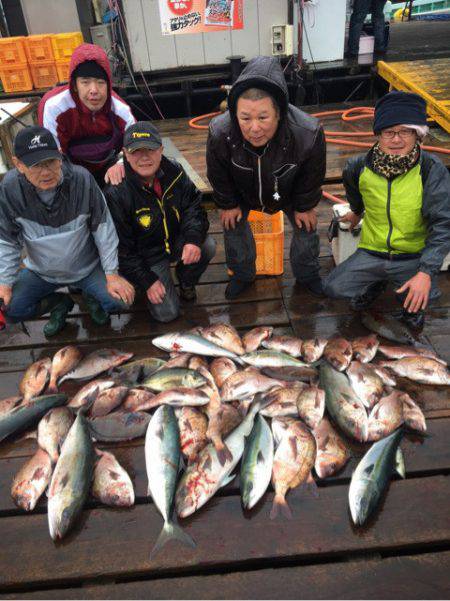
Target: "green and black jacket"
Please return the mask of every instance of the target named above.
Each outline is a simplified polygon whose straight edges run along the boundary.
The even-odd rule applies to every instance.
[[[344,169],[343,180],[351,210],[359,216],[364,212],[359,248],[374,251],[393,254],[405,253],[421,255],[419,270],[432,275],[438,272],[446,255],[450,250],[450,176],[444,164],[435,156],[425,151],[421,150],[419,159],[413,168],[402,175],[389,179],[374,172],[372,164],[372,149],[367,154],[355,156],[349,159]]]
[[[159,278],[150,268],[165,259],[170,260],[176,245],[188,243],[201,246],[206,237],[209,225],[206,213],[201,204],[201,194],[186,174],[180,164],[163,156],[160,168],[156,175],[162,187],[162,197],[158,198],[153,188],[144,186],[141,180],[124,159],[126,176],[122,183],[116,186],[109,185],[104,192],[119,238],[119,272],[136,285],[146,289]]]

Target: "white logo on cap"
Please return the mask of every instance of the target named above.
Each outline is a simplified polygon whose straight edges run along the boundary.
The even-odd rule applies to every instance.
[[[30,145],[36,145],[41,144],[41,139],[40,141],[41,135],[37,135],[33,137],[30,142]]]

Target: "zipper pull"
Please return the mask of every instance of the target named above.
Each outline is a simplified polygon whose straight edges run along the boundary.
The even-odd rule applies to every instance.
[[[278,202],[279,201],[281,197],[279,193],[278,192],[278,182],[277,178],[275,178],[274,189],[273,199]]]

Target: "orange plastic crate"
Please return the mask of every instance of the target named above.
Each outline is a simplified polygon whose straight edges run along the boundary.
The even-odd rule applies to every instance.
[[[34,85],[35,88],[39,89],[44,88],[51,87],[55,86],[58,81],[58,75],[55,63],[54,61],[47,61],[45,62],[41,62],[34,64],[30,63],[29,65]]]
[[[7,92],[15,92],[28,91],[33,89],[33,81],[27,64],[19,66],[4,66],[0,67],[0,78],[2,82],[4,91]]]
[[[248,219],[255,240],[257,257],[256,258],[256,271],[258,275],[282,275],[284,268],[283,264],[284,244],[284,223],[283,212],[280,211],[273,215],[269,215],[258,211],[250,211]]]
[[[70,59],[74,49],[83,43],[83,37],[81,32],[70,32],[72,33],[52,34],[52,43],[54,56],[56,60],[65,60]]]
[[[50,61],[54,61],[54,57],[52,43],[52,39],[51,35],[33,35],[24,38],[25,49],[27,57],[29,63],[34,63]]]
[[[55,61],[57,73],[58,75],[58,82],[68,82],[69,80],[70,59],[68,60],[59,60]]]
[[[16,37],[0,38],[0,67],[24,65],[27,63],[27,59],[24,42],[24,36],[18,36]]]

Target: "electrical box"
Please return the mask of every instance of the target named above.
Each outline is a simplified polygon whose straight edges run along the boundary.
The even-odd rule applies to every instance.
[[[278,25],[272,26],[272,54],[275,56],[289,56],[293,54],[293,26],[285,24],[286,25]]]

